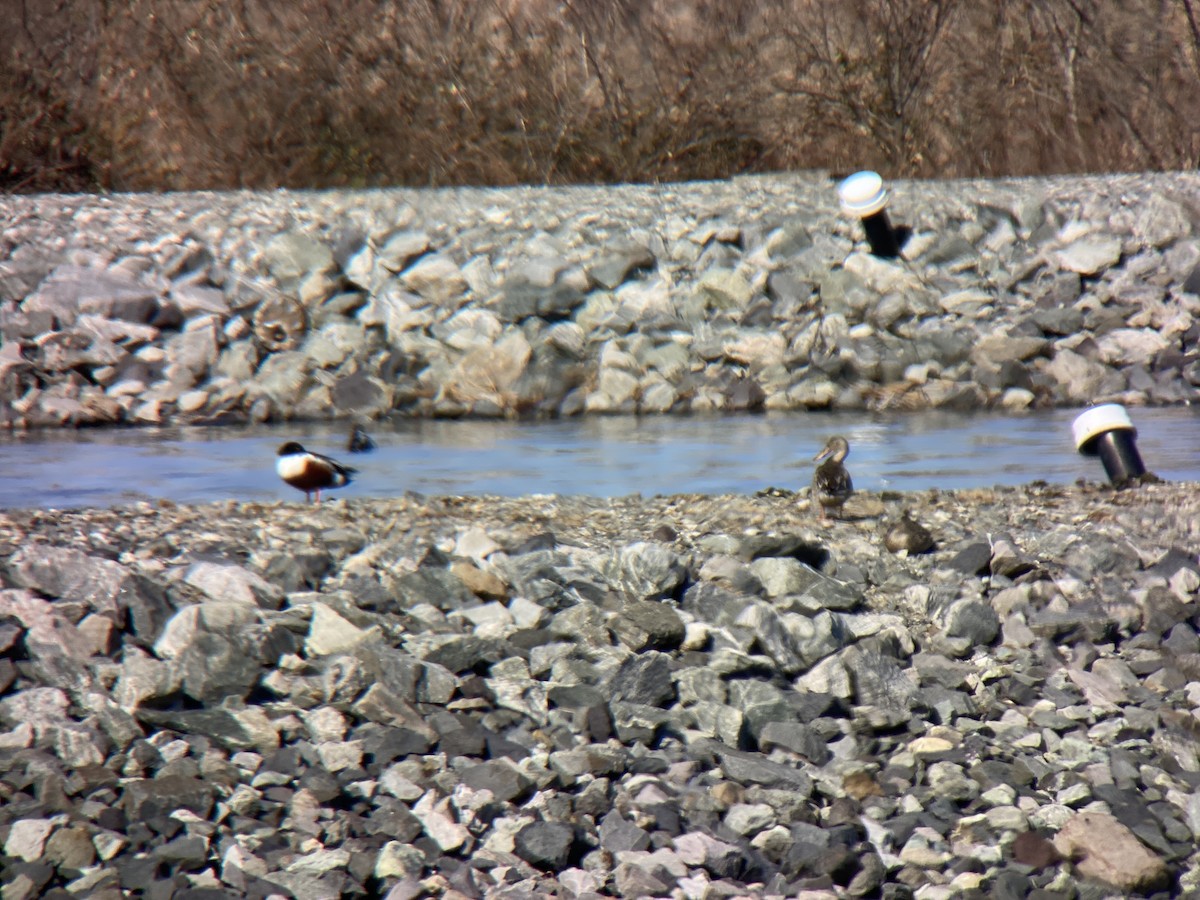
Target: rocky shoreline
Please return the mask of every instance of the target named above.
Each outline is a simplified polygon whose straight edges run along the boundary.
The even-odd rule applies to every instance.
[[[1200,484],[1147,484],[1118,492],[1104,485],[853,495],[840,522],[818,525],[803,495],[623,497],[429,497],[301,503],[144,504],[112,509],[0,512],[0,842],[4,900],[44,897],[680,897],[1084,898],[1194,895],[1200,888],[1200,620]],[[913,543],[913,520],[930,530],[933,547]]]
[[[839,213],[835,181],[819,172],[694,184],[608,187],[0,197],[0,422],[12,427],[438,416],[549,417],[612,413],[655,414],[729,410],[1022,408],[1115,401],[1128,405],[1194,403],[1200,383],[1200,175],[1180,173],[976,181],[902,182],[891,185],[891,220],[910,231],[901,260],[880,259],[868,252],[861,225]]]

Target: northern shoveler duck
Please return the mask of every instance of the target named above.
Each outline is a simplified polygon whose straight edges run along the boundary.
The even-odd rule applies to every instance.
[[[838,514],[853,491],[852,478],[843,463],[849,453],[849,445],[846,439],[840,436],[830,437],[824,448],[813,458],[818,464],[814,472],[811,488],[812,503],[822,521],[826,521],[828,511]]]
[[[342,464],[328,457],[307,450],[299,443],[292,441],[284,444],[278,449],[277,471],[282,480],[289,485],[305,492],[307,500],[311,501],[315,492],[316,503],[320,502],[320,491],[344,486],[350,483],[357,470]]]

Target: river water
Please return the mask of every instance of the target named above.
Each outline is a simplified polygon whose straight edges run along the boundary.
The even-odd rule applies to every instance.
[[[768,486],[797,489],[809,483],[813,456],[831,434],[842,433],[852,444],[848,464],[857,488],[907,490],[965,488],[1044,481],[1107,480],[1100,460],[1075,452],[1070,425],[1080,410],[1052,410],[1017,415],[929,413],[802,413],[700,417],[607,417],[532,423],[493,421],[409,421],[372,424],[368,430],[378,446],[371,453],[347,453],[347,425],[314,423],[251,427],[226,426],[0,433],[0,508],[56,508],[118,505],[157,497],[178,501],[304,499],[300,493],[282,484],[273,471],[278,444],[291,439],[360,469],[355,482],[330,496],[391,498],[410,490],[430,494],[579,494],[606,496],[688,493],[752,493]],[[1137,447],[1147,469],[1168,480],[1200,481],[1200,408],[1129,409],[1138,432]]]

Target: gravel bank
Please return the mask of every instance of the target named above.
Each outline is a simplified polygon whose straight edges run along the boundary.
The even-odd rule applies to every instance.
[[[1120,492],[1094,485],[852,496],[843,521],[818,526],[803,496],[525,497],[432,497],[298,504],[141,505],[121,509],[0,513],[0,840],[4,897],[602,897],[1047,897],[1181,896],[1200,890],[1200,620],[1200,484],[1151,484]],[[928,528],[934,545],[922,553],[915,522]]]
[[[1008,409],[1114,401],[1129,405],[1195,402],[1200,381],[1200,176],[1192,173],[985,181],[903,182],[892,185],[891,218],[911,231],[901,260],[882,260],[868,253],[860,224],[839,214],[835,180],[812,173],[663,186],[11,197],[0,198],[0,419],[11,427],[432,416],[555,416],[774,409]]]

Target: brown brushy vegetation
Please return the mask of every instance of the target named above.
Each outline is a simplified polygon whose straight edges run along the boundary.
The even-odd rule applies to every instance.
[[[891,177],[952,177],[1193,168],[1200,159],[1200,0],[400,0],[0,0],[0,20],[6,23],[0,67],[0,191],[127,190],[661,181],[716,178],[744,172],[824,168],[842,172],[870,166]]]

